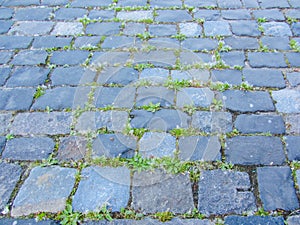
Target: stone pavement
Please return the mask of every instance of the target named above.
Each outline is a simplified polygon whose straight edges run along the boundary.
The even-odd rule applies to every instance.
[[[1,224],[76,224],[97,225],[138,224],[227,225],[246,224],[293,225],[300,224],[299,196],[300,172],[300,0],[86,0],[0,0],[0,194]]]

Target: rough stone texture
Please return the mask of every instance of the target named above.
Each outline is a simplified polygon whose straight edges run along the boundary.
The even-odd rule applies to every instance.
[[[56,47],[58,48],[62,48],[65,46],[69,46],[72,40],[72,38],[70,37],[65,37],[47,36],[38,36],[40,37],[35,37],[33,42],[32,45],[33,48],[38,49],[52,48]]]
[[[54,145],[55,145],[54,141],[50,138],[46,137],[34,137],[32,138],[15,138],[11,140],[7,141],[7,143],[4,151],[2,155],[3,158],[17,160],[26,160],[33,161],[38,160],[47,159],[54,149]]]
[[[75,211],[85,212],[90,211],[98,211],[104,206],[112,210],[112,212],[120,211],[121,208],[125,208],[128,204],[130,189],[130,172],[127,168],[123,167],[114,168],[106,167],[103,168],[94,166],[83,169],[81,176],[85,178],[80,181],[80,182],[77,190],[74,197],[72,204]]]
[[[230,66],[231,67],[240,66],[244,66],[245,64],[245,57],[244,52],[238,51],[233,51],[231,52],[223,52],[220,54],[222,59],[225,64]]]
[[[140,10],[142,11],[122,11],[117,13],[117,18],[121,19],[122,20],[139,20],[152,19],[152,12],[150,11],[144,11]]]
[[[245,133],[269,133],[267,132],[274,134],[284,134],[285,132],[285,125],[282,117],[277,115],[249,115],[241,114],[243,115],[238,115],[236,120],[234,124],[235,126],[240,132]]]
[[[293,210],[299,208],[299,203],[296,194],[292,177],[291,170],[289,167],[262,167],[258,168],[257,167],[258,185],[260,196],[260,200],[261,198],[263,204],[263,208],[268,211],[269,210],[283,209],[284,210]]]
[[[136,106],[145,106],[150,104],[151,103],[156,104],[160,103],[160,106],[165,107],[169,107],[173,105],[174,105],[175,93],[173,90],[168,89],[164,87],[152,87],[151,89],[147,87],[139,87],[137,91]]]
[[[87,140],[84,138],[80,136],[71,136],[67,137],[64,137],[60,138],[60,142],[58,151],[57,155],[57,159],[63,161],[74,161],[82,159],[86,156],[88,150],[87,147]]]
[[[170,23],[178,22],[191,21],[192,19],[191,15],[185,10],[156,10],[156,11],[158,14],[158,16],[156,16],[155,20],[159,22],[172,22]],[[171,5],[172,3],[172,7],[173,6],[173,2],[172,1]]]
[[[33,38],[32,37],[18,36],[0,36],[0,49],[22,49],[27,48],[30,44]]]
[[[298,188],[299,190],[300,185],[299,187],[300,181],[300,170],[297,170],[296,173],[296,177]]]
[[[262,45],[268,47],[269,49],[282,50],[290,50],[289,39],[288,37],[278,37],[266,36],[261,38]]]
[[[286,85],[281,71],[272,69],[244,69],[243,72],[244,77],[247,82],[251,85],[259,87],[265,87],[284,88]]]
[[[83,33],[83,27],[82,23],[78,22],[57,22],[55,26],[54,27],[53,32],[52,30],[51,35],[61,36],[70,35],[78,35]]]
[[[199,212],[208,215],[215,214],[220,215],[218,214],[236,213],[240,214],[244,212],[256,209],[255,198],[252,192],[248,191],[251,187],[250,180],[248,174],[243,172],[215,170],[210,171],[202,171],[200,176],[198,198],[199,196],[198,204],[198,208]]]
[[[298,215],[294,215],[296,216],[292,216],[288,217],[287,221],[288,225],[295,225],[299,224],[300,218],[300,216]]]
[[[0,219],[0,224],[3,225],[35,225],[57,225],[60,223],[53,221],[50,220],[36,221],[36,219],[17,219],[7,218],[4,218]]]
[[[176,103],[177,107],[191,106],[200,107],[209,107],[211,104],[214,97],[214,93],[208,88],[184,88],[177,92],[177,98]]]
[[[16,22],[13,26],[9,31],[9,34],[15,35],[26,36],[36,36],[49,34],[49,33],[52,29],[54,25],[54,23],[53,22],[43,21],[19,21],[21,22]]]
[[[141,34],[145,32],[146,30],[146,28],[145,24],[131,22],[127,22],[129,23],[126,23],[124,30],[123,28],[123,33],[126,35],[132,35],[134,36],[139,33]]]
[[[175,213],[184,213],[194,208],[191,185],[191,183],[188,175],[186,174],[171,175],[159,170],[152,172],[145,172],[135,173],[133,177],[132,202],[132,207],[136,210],[140,210],[145,213],[152,213],[169,211]]]
[[[256,225],[260,224],[273,225],[284,225],[284,218],[280,216],[275,217],[271,216],[250,216],[246,217],[240,216],[228,216],[226,217],[225,218],[225,225],[234,225],[238,224],[249,225]],[[288,224],[290,225],[290,223]]]
[[[119,49],[125,48],[125,49],[129,47],[129,46],[133,46],[137,43],[135,43],[136,40],[132,37],[117,36],[113,36],[105,39],[103,43],[101,45],[102,48],[107,49],[116,49],[121,48]]]
[[[169,71],[165,69],[159,68],[147,68],[143,70],[140,75],[140,79],[145,80],[147,80],[151,82],[151,83],[158,84],[164,84],[167,79],[169,75]]]
[[[95,157],[99,157],[103,156],[111,158],[117,157],[126,158],[132,158],[134,155],[137,148],[137,143],[136,139],[132,136],[127,136],[120,133],[115,133],[117,134],[99,134],[93,143],[93,151],[92,156]]]
[[[201,131],[208,133],[212,133],[216,132],[221,133],[231,132],[232,130],[232,117],[230,113],[224,112],[216,112],[196,111],[192,116],[192,127],[200,130]]]
[[[23,135],[46,134],[53,135],[62,134],[67,134],[70,132],[70,128],[72,120],[71,113],[61,112],[52,112],[48,113],[36,112],[31,113],[19,113],[15,118],[11,128],[11,132],[16,135]]]
[[[283,147],[280,138],[276,137],[256,136],[238,136],[228,139],[226,142],[226,148],[225,153],[226,157],[226,161],[234,164],[249,165],[282,165],[285,161],[285,157]]]
[[[97,81],[98,83],[107,84],[130,85],[129,84],[133,83],[138,80],[138,71],[133,69],[134,68],[127,68],[117,67],[115,68],[110,68],[104,71],[100,75]],[[125,88],[126,91],[129,88]],[[122,57],[122,54],[119,56]]]
[[[288,115],[286,116],[285,117],[285,121],[287,128],[287,132],[290,133],[294,134],[295,133],[299,134],[300,132],[300,115]]]
[[[292,32],[291,32],[290,28],[287,23],[279,22],[266,22],[268,23],[263,23],[262,26],[264,30],[264,34],[266,35],[273,36],[281,36],[279,37],[286,36],[292,36]]]
[[[87,10],[76,8],[60,8],[56,11],[55,12],[55,20],[64,20],[68,21],[69,20],[75,20],[83,17],[87,14]]]
[[[21,167],[19,165],[6,163],[1,161],[0,166],[0,191],[1,189],[0,196],[0,210],[2,211],[5,207],[6,206],[15,187],[20,178],[22,171]]]
[[[12,57],[12,52],[7,51],[5,52],[0,52],[0,64],[5,64],[9,62]],[[7,69],[3,67],[1,67],[1,74],[3,73],[3,69]],[[4,82],[2,77],[0,78],[1,82],[0,83],[4,84],[2,83]],[[2,74],[1,76],[3,76]]]
[[[287,73],[287,78],[289,82],[291,85],[291,86],[295,87],[299,85],[300,85],[300,72],[293,72],[291,73]]]
[[[234,85],[238,85],[242,83],[242,75],[241,71],[233,70],[213,70],[212,73],[212,81],[216,82],[218,81],[224,83],[226,83]]]
[[[52,11],[52,9],[50,8],[17,8],[16,12],[15,10],[15,14],[14,18],[17,20],[24,21],[36,21],[36,20],[40,21],[44,20],[48,20]]]
[[[10,113],[2,113],[4,114],[0,114],[0,134],[4,134],[7,133],[9,124],[10,124],[10,121],[12,117],[12,114]]]
[[[228,90],[223,93],[223,97],[224,105],[227,109],[234,111],[241,112],[245,113],[246,112],[269,111],[274,111],[274,106],[269,94],[267,92],[257,91],[253,92],[249,91]]]
[[[292,52],[290,53],[286,53],[286,57],[291,67],[299,67],[300,63],[300,61],[299,56],[300,58],[300,53]]]
[[[6,141],[6,137],[2,136],[0,136],[0,152],[1,154],[5,146]]]
[[[88,57],[89,53],[86,51],[75,50],[71,50],[69,51],[55,51],[52,55],[50,60],[50,64],[51,63],[59,65],[77,65],[83,63]]]
[[[179,25],[180,33],[181,33],[188,37],[200,36],[202,32],[202,27],[196,23],[180,23]]]
[[[183,137],[179,138],[178,146],[179,150],[179,157],[181,160],[194,161],[200,160],[205,161],[212,161],[221,160],[221,145],[219,141],[217,136],[212,136],[208,137],[202,136],[185,136],[187,137]]]
[[[232,33],[238,36],[258,36],[262,33],[258,30],[258,24],[254,21],[250,21],[244,20],[246,21],[235,21],[230,23],[232,29]]]
[[[272,96],[273,98],[276,102],[276,107],[277,111],[284,113],[299,113],[300,111],[300,93],[298,90],[282,89],[284,90],[274,91],[272,92]]]
[[[13,203],[11,215],[14,217],[28,215],[32,213],[45,212],[56,213],[63,210],[65,207],[67,199],[72,190],[73,186],[75,183],[75,175],[76,171],[75,169],[58,167],[57,165],[52,167],[37,167],[33,168],[29,176],[25,181],[18,193]]]
[[[228,37],[224,39],[225,44],[230,46],[231,48],[235,50],[246,49],[257,49],[259,47],[257,39],[252,37]]]
[[[260,68],[265,67],[283,68],[287,67],[287,65],[284,59],[284,55],[281,53],[275,53],[255,52],[251,52],[249,53],[248,54],[248,58],[249,62],[252,67]]]
[[[196,51],[205,50],[212,50],[216,48],[217,46],[217,41],[215,40],[210,39],[206,38],[202,38],[198,39],[194,38],[188,38],[182,42],[182,47],[186,49],[193,50],[198,50]]]
[[[115,35],[119,33],[120,32],[120,28],[121,24],[116,22],[104,22],[102,23],[94,23],[88,24],[86,28],[86,32],[87,34],[98,35]]]
[[[45,63],[47,56],[48,55],[46,51],[40,50],[36,50],[32,51],[24,50],[25,51],[20,51],[14,58],[11,62],[15,65],[34,65],[45,64]]]
[[[19,89],[1,89],[0,92],[0,110],[28,110],[32,102],[35,91],[33,88],[23,88]],[[22,98],[19,97],[22,96]]]
[[[229,23],[224,21],[206,21],[208,22],[204,22],[204,32],[206,36],[215,36],[219,35],[224,36],[229,36],[233,33],[231,33]]]
[[[300,137],[298,136],[286,136],[285,139],[286,145],[286,149],[289,161],[300,161],[300,152],[299,148],[300,144]]]

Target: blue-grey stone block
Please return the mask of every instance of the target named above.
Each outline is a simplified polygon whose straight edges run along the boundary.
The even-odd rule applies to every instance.
[[[295,87],[299,85],[300,83],[300,72],[290,72],[292,73],[287,73],[287,78],[289,82],[291,85],[291,86]]]
[[[250,50],[258,49],[259,47],[259,45],[257,39],[252,37],[228,37],[224,39],[225,44],[230,46],[233,50],[245,50],[252,49]]]
[[[204,23],[204,32],[206,36],[218,36],[216,35],[225,36],[229,36],[233,34],[231,33],[229,23],[224,21],[207,21],[205,22]]]
[[[35,89],[31,88],[21,88],[19,89],[4,89],[0,90],[0,109],[3,110],[28,110],[33,100],[33,96],[35,92]]]
[[[253,53],[248,53],[248,60],[250,64],[250,66],[259,68],[266,67],[282,68],[287,67],[287,65],[285,61],[284,56],[282,53],[277,53],[259,52],[251,52]]]
[[[185,106],[204,107],[209,107],[211,104],[214,97],[214,93],[208,88],[184,88],[177,92],[177,94],[176,103],[177,107],[183,108]]]
[[[233,34],[237,35],[238,36],[260,36],[261,34],[261,33],[258,29],[258,25],[255,21],[245,20],[243,21],[235,21],[230,23],[232,30]]]
[[[69,46],[72,40],[72,38],[70,37],[65,37],[47,36],[38,36],[40,37],[35,37],[33,43],[32,42],[32,47],[36,49],[37,48],[43,49],[48,48],[62,48],[65,46]]]
[[[273,99],[276,101],[275,106],[276,104],[276,108],[279,112],[288,113],[299,113],[300,111],[300,92],[296,90],[288,89],[284,89],[277,91],[273,91],[272,94]]]
[[[11,35],[30,36],[34,36],[45,35],[49,34],[55,24],[54,22],[46,21],[18,21],[20,22],[16,22],[9,31],[10,36]]]
[[[13,24],[13,23],[12,21],[0,20],[0,34],[4,34],[8,32],[8,31]]]
[[[251,19],[250,11],[245,9],[239,9],[235,10],[223,10],[222,13],[222,17],[226,19],[233,20],[247,20]]]
[[[84,9],[78,8],[59,8],[56,12],[55,10],[55,15],[54,19],[57,20],[61,20],[66,21],[71,20],[69,21],[80,19],[78,18],[83,18],[86,14],[87,16],[88,11]]]
[[[17,65],[35,65],[44,64],[46,63],[46,59],[48,55],[46,51],[40,50],[23,50],[25,51],[20,51],[14,58],[11,62],[12,64]]]
[[[5,64],[9,62],[13,54],[11,53],[13,52],[7,51],[3,52],[5,51],[1,52],[0,53],[0,64]]]
[[[137,89],[136,106],[140,107],[143,106],[151,104],[149,103],[156,104],[160,103],[160,106],[165,107],[169,107],[174,105],[175,95],[175,91],[168,89],[164,87],[150,87],[152,88],[144,87],[140,87]]]
[[[240,85],[242,82],[242,75],[241,71],[235,70],[229,70],[225,69],[227,70],[212,70],[212,74],[211,77],[212,81],[217,82],[217,81],[219,82],[226,83],[234,85]]]
[[[287,155],[289,160],[292,161],[300,161],[300,148],[299,150],[300,142],[300,137],[298,136],[287,136],[285,137],[286,147]],[[299,181],[300,183],[300,180]]]
[[[284,218],[280,216],[275,217],[271,216],[249,216],[245,217],[241,216],[228,216],[226,217],[225,218],[225,225],[235,225],[239,224],[248,225],[256,225],[260,224],[273,225],[284,225]]]
[[[34,8],[31,7],[27,8],[18,8],[15,12],[14,20],[15,19],[19,21],[40,21],[49,20],[50,16],[50,13],[52,13],[52,9],[50,8]]]
[[[149,31],[151,35],[158,36],[169,36],[176,35],[177,31],[176,25],[170,24],[150,24],[149,27]]]
[[[0,19],[11,19],[13,15],[14,11],[12,8],[0,8]]]
[[[51,63],[59,65],[77,65],[85,62],[85,61],[88,57],[89,53],[88,51],[73,50],[69,51],[54,51],[51,57],[50,62]]]
[[[88,24],[86,28],[86,32],[87,34],[100,35],[115,35],[119,33],[120,31],[120,29],[121,23],[115,22],[103,22],[101,23],[94,23]]]
[[[263,46],[267,46],[269,49],[284,50],[290,50],[289,39],[288,37],[272,37],[264,36],[266,37],[262,37],[261,40]]]
[[[285,36],[292,36],[292,33],[288,24],[283,22],[265,22],[267,23],[262,23],[262,26],[264,30],[264,34],[270,36],[282,37]]]
[[[253,14],[255,18],[256,19],[260,18],[264,18],[268,21],[281,21],[285,20],[285,18],[282,12],[278,9],[263,9],[261,10],[253,10]]]
[[[10,125],[10,121],[12,117],[12,114],[10,113],[1,113],[0,116],[0,134],[3,134],[7,133],[9,125]]]
[[[158,22],[172,22],[170,23],[181,22],[190,21],[192,20],[192,16],[185,10],[156,10],[158,16],[155,17],[155,20]],[[173,1],[172,2],[168,2],[174,6]]]
[[[0,86],[3,86],[5,83],[10,74],[11,70],[10,68],[6,67],[0,67]]]
[[[218,6],[221,8],[230,8],[232,9],[237,8],[241,8],[242,5],[240,1],[238,0],[218,0],[217,3],[218,1]]]
[[[207,38],[188,38],[182,42],[182,47],[189,50],[198,50],[196,51],[205,50],[212,50],[216,48],[218,44],[219,43],[215,40]]]
[[[231,67],[238,66],[240,66],[244,67],[245,66],[245,62],[246,58],[245,57],[244,52],[238,51],[234,51],[230,52],[223,52],[220,54],[223,62]]]
[[[197,10],[194,14],[194,18],[197,19],[204,19],[206,21],[216,21],[220,19],[221,18],[221,14],[220,10],[213,10],[199,9],[201,10]]]

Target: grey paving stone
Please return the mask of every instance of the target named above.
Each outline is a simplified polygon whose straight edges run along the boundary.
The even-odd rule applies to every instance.
[[[65,5],[70,1],[68,0],[41,0],[42,5],[47,5],[54,6]]]
[[[12,119],[12,114],[10,113],[3,113],[1,114],[0,115],[0,134],[4,134],[7,133],[9,124],[10,124],[10,120]]]
[[[233,34],[231,33],[229,23],[225,21],[207,21],[205,22],[204,23],[204,32],[206,36],[218,36],[216,35],[225,36],[229,36]]]
[[[300,143],[300,137],[298,136],[285,136],[284,139],[286,143],[286,147],[287,155],[289,160],[292,161],[297,160],[295,161],[300,161],[300,153],[299,149]],[[299,181],[300,183],[300,180]]]
[[[300,53],[293,52],[291,53],[286,53],[286,57],[291,67],[299,67],[300,65]]]
[[[112,168],[110,167],[105,167],[103,168],[94,166],[83,169],[81,176],[85,178],[80,181],[77,191],[76,190],[72,204],[75,211],[85,212],[90,211],[98,211],[105,205],[112,210],[112,212],[120,211],[121,208],[125,208],[128,204],[130,191],[130,172],[127,168],[123,167]]]
[[[278,9],[264,9],[262,10],[253,10],[252,12],[254,16],[255,19],[261,18],[265,18],[268,21],[281,21],[285,20],[285,18],[282,12]]]
[[[212,63],[213,63],[214,60],[211,54],[207,53],[203,53],[193,52],[189,50],[187,50],[183,49],[185,50],[181,52],[179,58],[181,64],[190,65],[195,64]],[[189,76],[189,78],[193,78],[191,77]]]
[[[51,35],[62,36],[76,35],[83,34],[83,27],[82,23],[78,22],[57,22],[53,29],[51,33]]]
[[[33,8],[29,7],[31,8],[17,8],[15,12],[14,19],[18,20],[19,21],[42,21],[49,20],[50,17],[53,9],[51,8]]]
[[[3,218],[1,219],[0,220],[0,224],[3,225],[16,225],[14,224],[23,225],[58,225],[58,222],[49,220],[37,221],[35,220],[37,219],[19,219],[7,218]]]
[[[300,170],[297,170],[296,173],[296,177],[298,188],[299,190],[300,178]]]
[[[279,0],[275,2],[271,0],[262,0],[259,2],[261,7],[264,8],[288,8],[290,7],[287,0]]]
[[[286,17],[294,18],[299,19],[300,19],[300,10],[298,9],[289,9],[291,10],[287,10],[285,13]]]
[[[300,83],[300,72],[289,72],[291,73],[287,73],[287,76],[286,74],[288,80],[292,87],[295,87],[299,85]]]
[[[22,170],[21,166],[15,164],[11,164],[3,162],[1,162],[0,165],[0,174],[1,192],[0,207],[1,211],[3,210],[8,203],[9,200],[12,193],[13,192],[16,185],[20,178],[22,171]]]
[[[16,22],[11,29],[10,28],[9,34],[23,36],[21,35],[30,36],[34,36],[45,35],[49,33],[52,29],[54,25],[54,23],[49,21],[19,21],[21,22]]]
[[[100,23],[94,23],[88,24],[86,28],[86,32],[87,34],[98,35],[114,35],[119,34],[120,30],[121,23],[115,22],[104,22]]]
[[[222,10],[222,16],[224,19],[235,20],[246,20],[251,19],[250,11],[245,9],[239,9],[237,10]]]
[[[86,112],[81,115],[78,120],[78,122],[76,125],[76,130],[80,131],[81,132],[87,132],[91,130],[97,130],[101,128],[106,128],[111,131],[113,131],[122,132],[125,128],[126,127],[129,116],[127,112],[125,111],[106,111],[102,112]]]
[[[32,37],[18,36],[0,36],[0,48],[1,50],[10,49],[22,49],[27,48],[30,44],[33,38]]]
[[[292,31],[295,36],[300,36],[300,22],[296,22],[298,23],[293,23],[292,26]]]
[[[35,100],[34,104],[32,105],[31,109],[36,110],[42,110],[47,108],[45,107],[50,107],[50,109],[57,110],[61,110],[70,108],[74,109],[78,107],[78,106],[83,107],[88,100],[88,95],[90,91],[90,87],[56,87],[58,88],[50,89],[46,90],[45,94]]]
[[[10,74],[11,70],[10,68],[6,67],[0,67],[0,86],[3,86],[5,83]]]
[[[142,80],[146,80],[150,81],[155,84],[164,84],[166,80],[167,80],[169,75],[169,71],[165,69],[159,68],[145,68],[140,74],[140,79]]]
[[[35,92],[36,91],[32,88],[23,88],[19,89],[4,89],[0,90],[0,109],[3,110],[28,110],[33,100],[33,96]],[[22,96],[22,98],[19,97]]]
[[[132,207],[137,210],[147,213],[152,213],[168,211],[175,213],[184,213],[194,208],[192,193],[191,184],[188,174],[184,174],[172,175],[159,170],[152,172],[145,172],[135,173],[133,177],[132,203]]]
[[[141,23],[139,23],[129,22],[125,24],[125,28],[123,29],[123,33],[126,35],[130,35],[135,36],[135,35],[140,33],[141,34],[145,32],[146,31],[146,27],[145,24]]]
[[[300,8],[300,2],[299,2],[296,0],[291,0],[289,1],[291,5],[291,6],[296,8]]]
[[[124,68],[120,67],[130,61],[130,56],[132,55],[128,52],[116,51],[109,51],[107,52],[95,52],[90,62],[90,66],[98,68],[96,67],[108,66],[112,66],[110,67],[105,67],[105,69],[101,71],[98,82],[106,82],[109,77],[110,79],[111,75],[110,73],[114,74]]]
[[[9,62],[12,57],[13,53],[9,51],[2,51],[4,52],[0,52],[0,64],[5,64]]]
[[[119,108],[126,108],[130,109],[133,107],[135,98],[136,88],[132,87],[125,87],[121,88],[117,87],[100,87],[97,91],[96,89],[95,98],[95,106],[101,108],[108,107],[106,106],[111,106]]]
[[[47,36],[38,36],[40,37],[35,37],[33,42],[32,45],[33,48],[39,48],[43,49],[48,48],[62,48],[65,46],[69,46],[72,40],[72,38],[70,37],[65,37]]]
[[[208,88],[184,88],[177,92],[177,94],[176,103],[177,107],[184,108],[182,107],[189,105],[187,106],[204,107],[209,107],[211,104],[214,97],[214,93]]]
[[[151,45],[155,47],[156,49],[161,50],[162,50],[162,54],[164,52],[170,54],[169,57],[173,55],[171,53],[170,51],[165,51],[163,50],[172,49],[179,49],[180,47],[180,41],[174,38],[166,37],[155,37],[150,39],[147,44],[151,46]],[[172,56],[172,60],[173,62],[173,58]],[[161,65],[156,65],[159,66]]]
[[[131,127],[136,128],[146,128],[151,130],[155,130],[168,131],[177,128],[188,128],[188,123],[190,119],[186,114],[178,110],[166,109],[162,109],[154,113],[143,110],[135,110],[130,113],[131,120],[130,123]]]
[[[223,52],[220,54],[223,62],[227,65],[232,66],[230,67],[239,66],[244,66],[246,58],[245,57],[244,52],[238,51],[233,51],[231,52]]]
[[[127,85],[132,84],[136,81],[138,80],[138,71],[132,68],[120,67],[114,67],[110,69],[108,69],[103,71],[98,78],[97,83],[106,84],[110,84]],[[126,53],[116,57],[120,57],[124,56],[126,57],[128,56],[127,53]],[[114,59],[112,60],[118,60],[116,59],[118,58]]]
[[[176,58],[173,51],[169,50],[154,50],[156,51],[144,52],[138,52],[134,54],[134,59],[133,59],[135,63],[150,63],[157,67],[164,67],[171,66],[175,64]],[[151,42],[150,44],[155,46],[158,45],[165,44],[169,46],[170,43],[168,42],[163,42],[160,40],[159,39],[157,43]],[[174,46],[174,45],[175,44],[171,45]]]
[[[289,216],[287,219],[287,221],[288,225],[297,225],[298,224],[300,220],[300,216],[299,215],[295,215],[293,216]]]
[[[261,27],[262,26],[264,30],[264,34],[266,35],[273,36],[277,36],[281,37],[286,36],[292,36],[292,33],[288,24],[283,22],[265,22],[267,23],[262,23]]]
[[[188,38],[182,42],[182,47],[186,49],[193,50],[213,50],[217,47],[218,43],[217,41],[212,39],[206,38]]]
[[[258,49],[259,47],[259,45],[257,39],[252,37],[228,37],[224,39],[225,44],[230,46],[233,50],[241,50],[249,49],[253,50],[254,49]]]
[[[163,1],[155,0],[151,0],[150,3],[151,6],[154,7],[160,8],[165,7],[182,7],[182,1],[180,0],[174,0],[170,2],[171,1]]]
[[[86,68],[83,68],[79,66],[75,66],[73,67],[59,67],[55,68],[51,74],[51,79],[52,85],[56,86],[57,85],[76,85],[85,84],[93,82],[94,79],[97,73],[93,71]]]
[[[136,21],[140,20],[153,19],[153,15],[152,11],[146,10],[141,10],[137,11],[122,11],[118,12],[116,17],[121,20],[136,20]]]
[[[295,115],[289,114],[285,116],[285,121],[287,128],[287,132],[291,134],[300,133],[300,128],[299,130],[300,124],[300,117],[299,115]]]
[[[234,213],[241,214],[242,212],[251,211],[256,209],[255,198],[252,192],[248,191],[251,186],[249,176],[248,174],[244,172],[215,170],[209,171],[202,171],[200,177],[198,193],[199,200],[198,201],[198,208],[199,212],[208,215],[215,214],[219,215],[221,214]]]
[[[272,92],[272,96],[273,98],[276,102],[276,107],[277,111],[285,113],[299,113],[300,111],[300,95],[299,91],[290,89],[282,89],[284,90],[274,91]]]
[[[100,19],[104,20],[111,19],[114,17],[115,13],[115,11],[113,10],[105,9],[107,10],[102,10],[92,9],[89,13],[88,18],[93,19]]]
[[[121,36],[113,36],[111,37],[107,37],[102,44],[101,47],[105,49],[111,49],[124,48],[128,48],[130,46],[134,46],[136,41],[135,39],[131,37]]]
[[[289,38],[287,37],[263,37],[261,38],[262,44],[263,46],[267,46],[269,49],[286,50],[290,50],[289,42]]]
[[[259,6],[257,1],[249,0],[242,0],[243,5],[247,8],[258,8]]]
[[[87,16],[88,11],[84,9],[78,8],[59,8],[56,12],[55,10],[55,15],[54,19],[57,20],[69,21],[76,20],[80,18],[83,18],[86,14]]]
[[[109,6],[111,3],[111,1],[103,0],[76,0],[71,3],[72,8],[73,7],[84,7],[84,8],[88,6],[93,7],[100,7]]]
[[[232,130],[232,117],[230,113],[224,112],[212,112],[200,111],[196,111],[192,116],[192,121],[191,126],[194,128],[207,133],[212,133],[216,132],[221,133],[231,132]]]
[[[100,43],[101,37],[97,36],[80,36],[82,37],[77,37],[74,43],[74,47],[77,48],[81,48],[96,47],[100,46]]]
[[[287,67],[284,57],[285,56],[281,53],[271,53],[255,52],[252,52],[248,53],[248,58],[250,65],[250,66],[259,68],[266,67],[283,68]]]
[[[244,91],[232,90],[228,90],[223,93],[224,106],[228,109],[233,111],[242,112],[247,112],[268,111],[274,111],[275,108],[269,94],[267,92],[259,91],[251,92],[253,91]]]
[[[245,133],[267,133],[269,132],[273,134],[284,134],[285,132],[285,125],[282,117],[278,115],[251,115],[241,114],[243,115],[238,115],[236,119],[234,124],[235,126],[240,132]]]
[[[7,0],[3,1],[2,7],[3,6],[25,6],[38,5],[40,4],[39,0],[27,0],[29,1],[25,0]]]
[[[20,67],[15,70],[12,74],[8,80],[6,84],[7,87],[32,87],[40,85],[44,83],[47,78],[48,73],[49,75],[50,70],[45,68],[39,67],[30,67],[26,66],[24,67]]]
[[[47,52],[42,50],[23,50],[25,51],[20,51],[14,58],[11,62],[12,64],[17,65],[34,65],[45,64],[47,56],[48,56]]]
[[[86,155],[88,150],[87,145],[87,141],[84,137],[78,136],[69,136],[67,137],[61,137],[57,154],[57,159],[61,161],[75,161],[83,159]]]
[[[285,210],[293,210],[299,207],[299,203],[296,194],[293,180],[290,167],[284,166],[282,167],[263,167],[257,168],[258,186],[260,195],[260,199],[262,199],[263,207],[266,211],[280,209]]]
[[[211,77],[212,81],[216,82],[217,81],[224,83],[226,83],[234,85],[240,85],[242,82],[242,75],[241,71],[235,70],[231,70],[225,69],[227,70],[212,70],[211,75],[212,73]]]
[[[201,10],[197,10],[194,14],[194,18],[197,19],[204,19],[206,21],[216,21],[220,19],[221,18],[221,14],[220,10],[213,10],[199,9]]]
[[[59,65],[77,65],[83,63],[88,58],[89,52],[87,51],[73,50],[69,50],[71,51],[57,51],[53,52],[50,62],[51,63]]]
[[[7,141],[5,149],[2,155],[2,158],[10,159],[15,160],[24,160],[33,161],[38,160],[47,159],[52,152],[53,152],[55,143],[54,142],[51,138],[45,137],[40,137],[24,138],[20,137],[22,138],[15,138],[11,140]]]
[[[238,36],[260,36],[261,34],[261,33],[258,29],[258,25],[255,21],[251,21],[246,20],[242,21],[238,21],[230,22],[231,27],[232,29],[232,33]]]
[[[14,11],[12,8],[0,8],[0,19],[11,19],[13,15]]]
[[[13,24],[13,22],[12,21],[0,20],[0,34],[4,34],[8,32],[8,31],[11,27]]]
[[[276,137],[256,136],[239,136],[226,140],[226,161],[234,164],[245,165],[282,165],[285,161],[285,157],[282,144],[280,138]]]
[[[124,6],[122,7],[127,6],[146,6],[147,4],[147,0],[119,0],[118,3],[119,6]]]
[[[191,22],[187,23],[180,23],[179,25],[180,33],[183,34],[188,37],[200,36],[202,32],[202,28],[199,24]]]
[[[139,153],[145,158],[151,158],[156,157],[154,158],[169,157],[174,157],[174,153],[176,150],[176,138],[171,135],[167,133],[150,132],[146,132],[140,140],[139,143]]]
[[[285,83],[283,76],[280,70],[268,69],[244,69],[243,71],[243,75],[246,82],[247,82],[251,85],[259,87],[266,87],[283,88],[286,86]]]
[[[179,157],[181,160],[196,161],[200,160],[203,161],[212,161],[221,160],[221,145],[217,136],[211,136],[207,137],[203,136],[185,136],[187,137],[183,137],[179,138],[178,146],[179,150]]]
[[[219,7],[222,8],[241,8],[242,5],[240,1],[238,0],[217,0],[218,4]]]
[[[201,83],[206,83],[209,79],[210,75],[208,70],[201,70],[193,69],[191,70],[185,71],[171,70],[171,75],[172,79],[176,79],[181,80],[185,79],[186,80],[195,80],[200,82]],[[200,56],[199,59],[200,62],[203,62],[202,56]]]
[[[119,133],[115,133],[117,134],[99,134],[93,143],[93,150],[92,157],[95,157],[93,158],[104,156],[110,158],[120,157],[123,158],[131,158],[135,155],[135,151],[137,148],[137,140],[132,136],[127,136],[123,134]]]
[[[72,120],[71,113],[59,112],[41,113],[43,112],[34,112],[32,113],[21,113],[17,114],[11,127],[11,132],[16,135],[24,135],[47,134],[51,135],[66,134],[70,133],[70,128]]]
[[[32,213],[45,212],[56,213],[64,210],[68,196],[69,196],[75,183],[75,178],[76,170],[71,168],[64,168],[57,166],[53,166],[51,167],[37,167],[33,168],[29,176],[25,181],[18,193],[13,203],[12,209],[11,213],[13,217],[28,215]]]
[[[0,136],[0,151],[1,155],[5,146],[6,141],[6,137],[2,136]]]
[[[175,95],[175,91],[168,89],[164,87],[150,87],[152,88],[144,87],[140,87],[137,89],[136,106],[139,106],[137,107],[148,105],[151,103],[156,104],[160,103],[160,106],[165,107],[170,107],[174,105]]]
[[[202,7],[200,8],[210,6],[217,7],[217,3],[216,0],[201,0],[197,1],[191,0],[185,0],[184,3],[185,5],[197,7]]]
[[[159,36],[169,36],[176,35],[177,31],[176,25],[170,24],[150,24],[149,27],[149,31],[152,35]]]
[[[250,225],[266,224],[270,225],[284,225],[284,218],[280,216],[275,217],[269,216],[249,216],[245,217],[241,216],[229,216],[225,217],[225,225],[235,225],[237,224]]]
[[[173,23],[180,22],[191,21],[192,20],[192,16],[185,10],[156,10],[156,11],[158,14],[159,15],[155,17],[155,21],[160,22],[168,22]],[[168,3],[173,5],[171,6],[174,6],[174,2],[172,1]]]

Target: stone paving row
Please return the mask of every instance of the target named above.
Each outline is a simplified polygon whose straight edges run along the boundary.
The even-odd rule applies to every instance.
[[[0,191],[0,224],[101,224],[105,225],[128,224],[180,224],[219,225],[248,224],[293,225],[300,224],[299,208],[300,162],[300,2],[296,0],[163,0],[0,0]],[[109,213],[114,221],[101,220]]]

